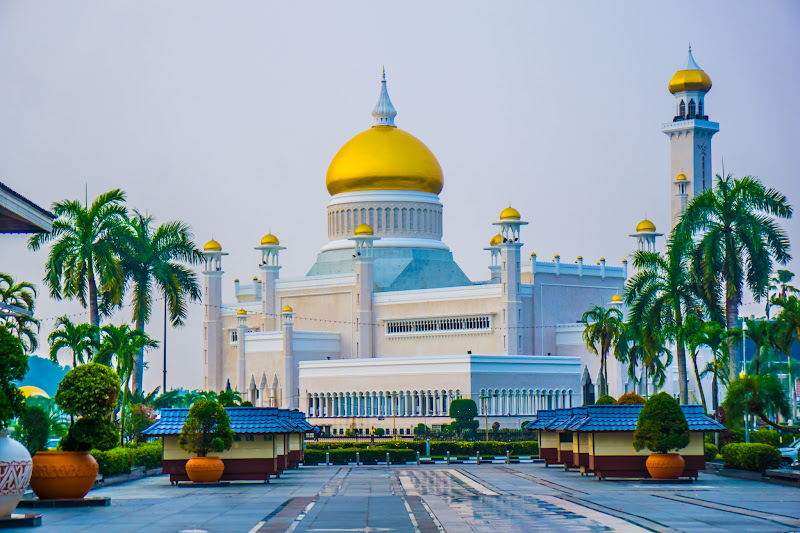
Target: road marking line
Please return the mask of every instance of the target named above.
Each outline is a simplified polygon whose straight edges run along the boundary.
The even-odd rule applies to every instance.
[[[723,504],[681,495],[673,495],[653,494],[653,496],[680,502],[741,515],[753,518],[761,519],[774,522],[793,527],[800,527],[800,519],[750,509],[731,505]]]
[[[261,529],[266,523],[265,521],[260,521],[248,532],[251,533],[255,533]]]
[[[537,495],[535,498],[549,503],[565,510],[584,517],[611,528],[614,531],[624,533],[636,533],[649,532],[650,530],[637,526],[629,522],[609,514],[603,513],[557,497],[551,496]]]
[[[407,474],[407,472],[404,472],[399,475],[399,478],[402,488],[407,495],[412,496],[420,496],[419,492]]]
[[[317,500],[313,500],[306,507],[297,517],[287,529],[285,533],[292,533],[299,525],[302,520],[306,517],[308,513],[313,507],[316,504]]]
[[[489,496],[495,496],[499,495],[498,493],[493,491],[457,470],[440,470],[445,472],[454,477],[468,486],[472,488],[481,494]]]

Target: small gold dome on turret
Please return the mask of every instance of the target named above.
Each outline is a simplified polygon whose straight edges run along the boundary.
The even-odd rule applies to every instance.
[[[501,243],[502,243],[502,236],[499,234],[497,234],[491,238],[490,241],[489,245],[491,246],[495,246]]]
[[[621,302],[623,301],[622,297],[618,294],[616,294],[612,297],[611,301],[614,302]]]
[[[222,251],[222,249],[220,243],[213,239],[210,239],[204,246],[203,250],[206,251]]]
[[[246,315],[247,313],[244,309],[240,308],[237,312],[237,315]]]
[[[656,232],[656,227],[653,222],[647,219],[644,219],[638,223],[636,227],[636,232]]]
[[[288,306],[283,307],[282,312],[286,313],[290,313],[293,312],[293,308],[287,305]]]
[[[274,235],[270,233],[268,233],[260,241],[261,245],[278,245],[280,244],[278,238]]]
[[[374,235],[374,231],[373,231],[372,227],[367,224],[360,224],[360,225],[356,227],[354,233],[358,236],[363,235],[367,235],[369,236]]]
[[[519,212],[515,209],[510,206],[501,211],[500,216],[500,220],[520,220],[521,216]]]
[[[686,181],[687,179],[686,175],[682,173],[681,173],[676,177],[676,181]]]

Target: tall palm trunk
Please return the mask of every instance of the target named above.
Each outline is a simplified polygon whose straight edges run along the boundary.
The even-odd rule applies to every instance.
[[[679,397],[681,405],[688,405],[688,380],[686,364],[685,348],[683,340],[682,325],[683,327],[682,317],[680,312],[676,311],[675,315],[677,335],[676,336],[676,352],[679,383]]]
[[[602,352],[601,359],[601,364],[599,376],[599,382],[600,396],[607,394],[607,384],[605,378],[605,374],[606,354]]]
[[[132,386],[134,392],[143,390],[143,370],[144,364],[143,360],[144,352],[144,348],[138,350],[135,357],[134,362],[132,376],[133,381]],[[145,323],[144,318],[141,314],[137,316],[135,322],[135,328],[140,331],[144,332]]]
[[[124,438],[125,430],[124,426],[125,416],[125,409],[129,388],[130,374],[126,380],[124,384],[123,395],[121,406],[120,415],[120,446],[124,446]]]
[[[697,385],[704,411],[707,412],[707,406],[702,385],[701,380],[699,369],[697,363],[697,352],[693,351],[692,355],[693,367]]]
[[[730,282],[726,282],[726,299],[725,303],[726,309],[726,328],[729,332],[736,328],[736,324],[738,316],[738,299],[735,295],[731,295],[732,288]],[[731,382],[737,378],[739,373],[739,359],[737,351],[735,348],[736,340],[733,336],[729,336],[727,340],[729,351],[729,378]]]

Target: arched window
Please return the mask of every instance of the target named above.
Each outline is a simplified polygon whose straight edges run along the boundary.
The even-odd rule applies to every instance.
[[[695,103],[693,99],[692,98],[689,102],[688,107],[688,114],[687,118],[690,119],[694,119],[696,115]]]
[[[698,103],[698,115],[702,118],[704,115],[704,103],[703,99],[700,99]]]
[[[679,106],[679,113],[678,111],[679,118],[683,119],[685,116],[685,102],[682,100],[681,99]]]

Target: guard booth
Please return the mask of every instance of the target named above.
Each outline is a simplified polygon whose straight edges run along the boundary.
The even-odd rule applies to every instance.
[[[297,413],[303,418],[293,418],[289,414],[281,416],[277,408],[242,407],[230,407],[226,409],[230,419],[231,428],[235,433],[234,441],[230,449],[214,455],[221,457],[225,467],[221,480],[259,480],[268,481],[271,476],[279,476],[288,463],[287,451],[291,433],[297,433],[308,424],[302,413]],[[143,432],[148,437],[162,437],[163,454],[162,463],[162,472],[170,475],[170,482],[190,481],[184,467],[191,455],[178,446],[178,439],[189,408],[162,409],[160,420]]]

